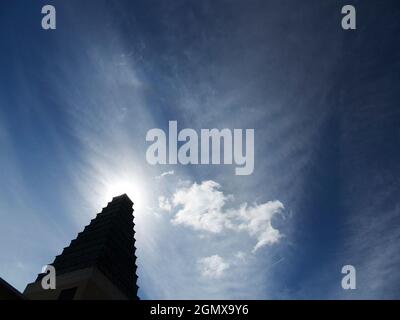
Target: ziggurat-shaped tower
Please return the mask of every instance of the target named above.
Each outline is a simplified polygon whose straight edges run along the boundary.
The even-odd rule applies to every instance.
[[[69,246],[65,248],[61,254],[57,256],[52,264],[56,272],[56,289],[42,289],[41,281],[45,274],[39,274],[36,280],[25,288],[24,295],[30,299],[70,299],[77,300],[92,299],[96,300],[111,299],[133,300],[138,298],[137,294],[138,290],[136,273],[135,238],[132,203],[128,195],[124,194],[113,199],[78,235],[76,239],[72,240]]]

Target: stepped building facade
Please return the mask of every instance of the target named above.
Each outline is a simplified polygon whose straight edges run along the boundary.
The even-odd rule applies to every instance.
[[[122,300],[133,300],[138,299],[137,273],[136,275],[135,237],[132,202],[126,194],[116,197],[87,225],[61,254],[57,256],[52,264],[56,274],[56,289],[43,289],[42,280],[47,274],[39,274],[35,282],[28,284],[23,294],[27,299],[74,300],[111,300],[115,299]]]

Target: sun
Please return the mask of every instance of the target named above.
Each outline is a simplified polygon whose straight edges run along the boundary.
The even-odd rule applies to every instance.
[[[146,207],[147,197],[145,185],[138,179],[133,179],[131,180],[127,179],[121,180],[123,179],[116,179],[105,184],[104,201],[106,203],[110,202],[114,196],[118,196],[123,194],[127,194],[129,198],[133,201],[134,205],[133,206],[135,212],[140,213]]]

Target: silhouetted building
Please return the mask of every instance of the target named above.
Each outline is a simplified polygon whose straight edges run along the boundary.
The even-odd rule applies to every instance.
[[[3,279],[0,276],[0,300],[24,300],[25,298],[19,291]]]
[[[45,274],[39,274],[36,280],[25,288],[24,295],[30,299],[72,299],[76,300],[87,299],[138,299],[137,294],[138,288],[137,284],[134,228],[132,202],[126,194],[114,198],[91,222],[63,251],[61,255],[57,256],[52,264],[56,272],[56,289],[42,289],[41,281]]]

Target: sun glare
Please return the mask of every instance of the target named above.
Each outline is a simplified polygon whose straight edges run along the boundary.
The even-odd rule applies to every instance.
[[[113,197],[118,196],[123,194],[127,194],[134,204],[133,207],[136,213],[140,213],[141,210],[144,209],[147,198],[145,191],[144,185],[142,184],[140,180],[135,179],[135,180],[131,182],[127,180],[120,180],[111,182],[106,184],[105,189],[106,189],[104,198],[105,204],[111,201]]]

